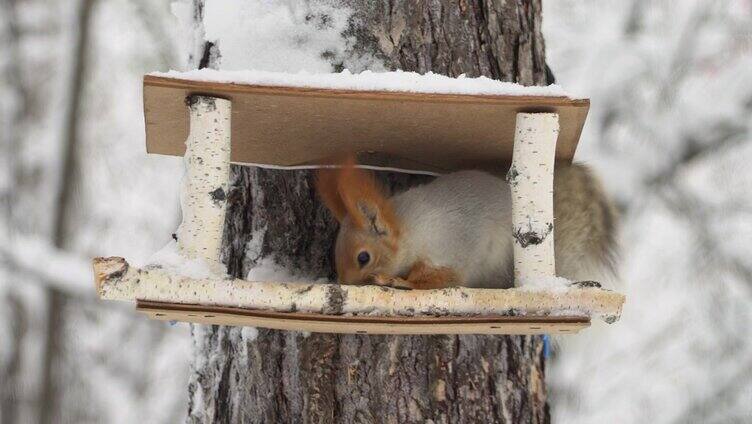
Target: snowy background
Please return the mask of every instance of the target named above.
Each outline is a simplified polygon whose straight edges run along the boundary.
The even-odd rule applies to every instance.
[[[562,87],[592,99],[592,106],[577,158],[594,166],[617,199],[623,218],[623,284],[629,300],[621,321],[610,327],[600,326],[560,342],[550,364],[548,377],[555,423],[716,423],[749,422],[752,410],[752,257],[752,130],[752,0],[707,1],[561,0],[545,2],[544,21],[548,62]],[[106,304],[94,300],[89,264],[91,256],[120,255],[141,263],[168,240],[179,219],[177,187],[181,170],[180,159],[144,156],[141,87],[142,73],[188,68],[190,54],[196,52],[195,29],[185,25],[191,7],[184,3],[114,0],[82,0],[76,3],[35,0],[5,0],[0,3],[0,214],[0,423],[51,422],[174,423],[186,413],[186,385],[191,343],[186,326],[149,322],[136,316],[128,305]],[[347,9],[295,1],[211,1],[206,10],[205,37],[222,42],[222,69],[331,72],[330,56],[338,57],[349,69],[380,69],[374,58],[349,59],[341,32],[348,16]],[[307,25],[307,15],[330,15],[329,26]]]

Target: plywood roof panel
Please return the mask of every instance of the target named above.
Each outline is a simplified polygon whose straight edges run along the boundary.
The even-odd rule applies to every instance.
[[[526,96],[464,95],[338,90],[328,89],[260,86],[196,81],[154,76],[144,76],[144,105],[147,152],[183,156],[185,148],[184,143],[188,135],[189,119],[185,98],[193,93],[232,99],[232,161],[238,163],[261,164],[286,167],[327,164],[327,159],[347,153],[363,152],[362,159],[366,165],[385,166],[442,172],[466,168],[492,168],[511,159],[515,119],[518,112],[555,112],[559,114],[561,126],[556,155],[558,160],[572,161],[589,107],[589,100],[563,97]]]

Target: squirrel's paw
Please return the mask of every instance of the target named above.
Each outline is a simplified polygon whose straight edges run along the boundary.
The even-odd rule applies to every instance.
[[[391,287],[397,289],[404,289],[409,290],[414,288],[411,283],[401,278],[387,275],[383,274],[372,274],[367,277],[367,283],[382,286]]]

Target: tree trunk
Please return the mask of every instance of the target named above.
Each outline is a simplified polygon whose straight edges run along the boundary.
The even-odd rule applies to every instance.
[[[373,422],[404,423],[548,422],[542,338],[527,336],[386,336],[318,334],[216,326],[193,326],[195,353],[189,387],[189,422],[299,423],[306,422],[369,423]],[[459,0],[376,2],[350,0],[346,2],[355,11],[344,35],[351,37],[350,56],[367,55],[381,59],[388,68],[450,75],[485,76],[530,85],[547,83],[541,23],[541,1]],[[242,278],[260,259],[270,259],[302,275],[333,278],[332,251],[337,224],[316,198],[311,172],[271,170],[233,166],[222,254],[231,275]],[[383,172],[378,175],[393,191],[424,181],[429,177]],[[205,42],[207,62],[210,67],[221,54],[221,43]],[[333,69],[349,64],[333,60]]]
[[[89,35],[90,26],[95,0],[81,0],[78,5],[76,43],[73,50],[73,59],[70,90],[64,125],[61,171],[53,227],[53,245],[59,249],[64,249],[68,235],[69,219],[72,211],[73,191],[77,166],[76,162],[79,140],[79,119],[83,101],[84,82],[87,72],[87,63]],[[61,389],[58,374],[63,343],[63,332],[65,316],[66,297],[64,292],[50,286],[47,290],[47,318],[40,399],[40,415],[39,422],[43,424],[53,423],[59,421],[59,393]]]

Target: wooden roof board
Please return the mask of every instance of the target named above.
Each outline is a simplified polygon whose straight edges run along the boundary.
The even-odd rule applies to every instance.
[[[458,316],[436,317],[432,316],[418,317],[360,316],[332,315],[296,312],[277,312],[228,307],[171,303],[139,300],[137,304],[137,310],[152,319],[160,320],[222,325],[250,326],[273,329],[333,333],[368,334],[399,334],[406,335],[429,334],[573,334],[591,325],[588,317],[565,316]]]
[[[561,128],[556,150],[557,159],[569,161],[573,158],[589,107],[589,100],[560,97],[432,94],[422,93],[358,91],[306,88],[259,86],[195,81],[146,75],[144,79],[144,106],[147,152],[161,154],[183,156],[189,127],[189,117],[184,98],[195,93],[230,99],[232,103],[232,161],[236,163],[259,164],[287,167],[326,164],[328,158],[354,152],[379,152],[371,164],[366,154],[363,165],[384,166],[383,156],[406,163],[416,170],[439,172],[467,168],[495,168],[511,159],[516,113],[521,112],[555,112],[559,114]]]

